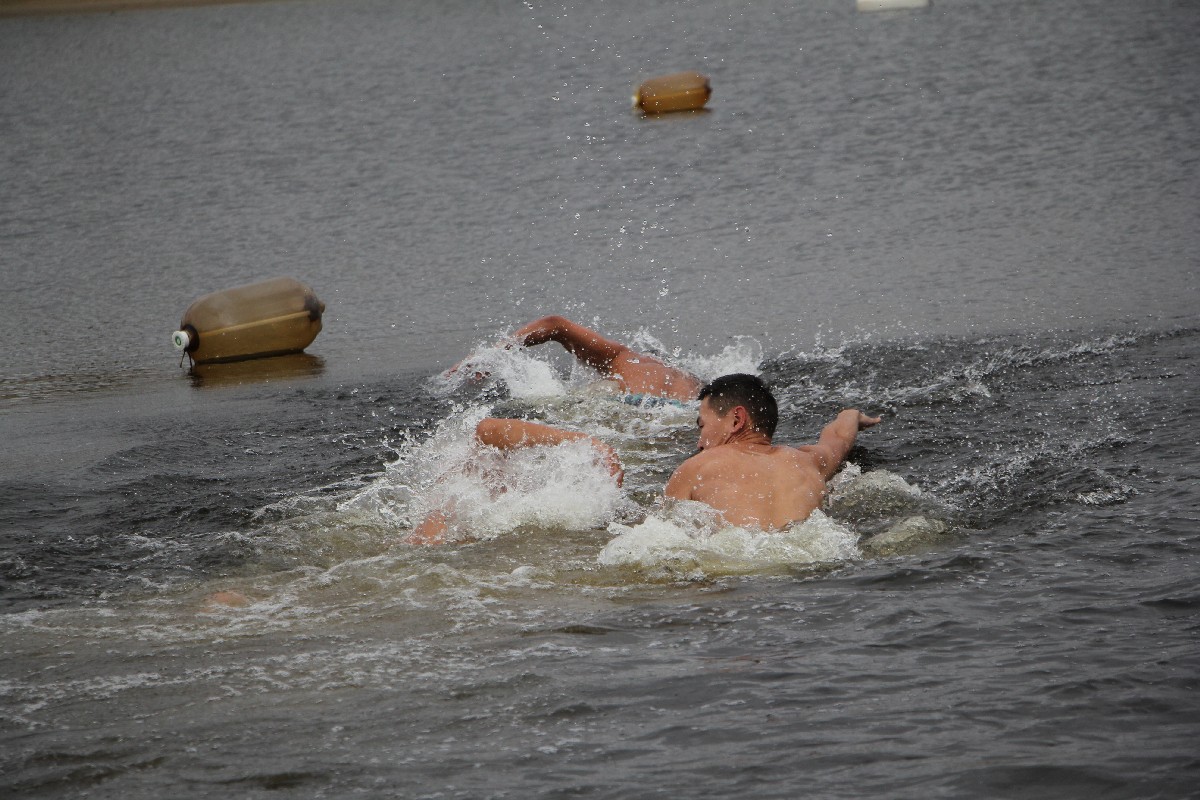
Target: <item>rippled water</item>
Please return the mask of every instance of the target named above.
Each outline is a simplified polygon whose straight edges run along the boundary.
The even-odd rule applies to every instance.
[[[1190,3],[1073,0],[1052,4],[945,0],[920,13],[865,15],[835,3],[274,3],[150,12],[0,20],[0,257],[7,311],[0,319],[0,642],[0,786],[7,796],[650,797],[1187,797],[1197,783],[1197,379],[1197,11]],[[638,407],[603,396],[553,347],[501,352],[486,343],[537,314],[561,311],[709,377],[736,369],[761,372],[781,398],[780,441],[805,442],[843,405],[881,412],[886,421],[863,435],[822,514],[782,536],[720,529],[691,511],[658,506],[663,481],[695,445],[694,408]],[[187,370],[166,344],[181,311],[200,293],[281,272],[310,281],[329,306],[324,331],[305,356]],[[500,495],[459,472],[473,421],[488,413],[546,420],[600,435],[622,454],[627,483],[616,493],[586,450],[563,449],[493,465],[522,489]],[[654,120],[631,114],[628,98],[640,77],[696,66],[713,76],[709,112]],[[447,547],[414,547],[404,540],[415,518],[452,496],[467,520]],[[468,353],[488,361],[489,381],[455,384],[440,373]],[[214,592],[239,592],[245,606],[214,604]]]
[[[692,446],[691,413],[673,408],[642,409],[588,394],[566,376],[509,389],[499,383],[440,401],[435,381],[400,379],[347,391],[312,384],[276,389],[262,385],[204,425],[181,429],[167,410],[145,411],[129,426],[156,441],[92,459],[89,468],[5,484],[5,527],[30,533],[6,538],[5,702],[11,789],[40,793],[89,788],[152,796],[183,780],[193,794],[287,788],[306,795],[356,791],[475,795],[593,791],[606,796],[652,794],[686,774],[694,796],[788,795],[806,787],[830,796],[921,791],[941,796],[1108,792],[1116,796],[1185,796],[1191,787],[1196,633],[1194,438],[1178,435],[1195,421],[1195,405],[1170,422],[1154,411],[1163,393],[1190,396],[1197,332],[1102,337],[1012,337],[856,346],[769,358],[761,367],[783,397],[785,441],[810,437],[828,409],[878,395],[889,418],[864,439],[823,517],[785,535],[711,534],[655,509],[654,491]],[[623,495],[579,502],[578,491],[604,472],[578,451],[519,465],[537,489],[509,504],[476,501],[473,538],[439,549],[403,542],[421,477],[446,466],[455,436],[485,409],[589,426],[617,446],[630,469]],[[213,606],[205,597],[229,589],[245,595],[248,607]],[[410,413],[441,419],[439,434]],[[85,492],[75,480],[109,476]],[[510,358],[538,362],[536,350]]]

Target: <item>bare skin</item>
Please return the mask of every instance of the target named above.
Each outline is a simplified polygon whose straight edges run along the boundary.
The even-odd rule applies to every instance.
[[[213,611],[222,608],[241,608],[250,605],[253,601],[246,595],[235,590],[221,590],[208,595],[204,602],[204,612]]]
[[[514,338],[527,347],[550,341],[558,342],[580,361],[616,381],[625,393],[652,395],[686,402],[695,399],[701,385],[699,380],[685,371],[668,366],[656,358],[639,353],[619,342],[607,338],[562,316],[551,315],[529,323],[514,331]]]
[[[624,475],[622,466],[614,449],[600,440],[583,433],[564,430],[533,422],[509,419],[488,418],[481,421],[476,427],[475,438],[478,443],[505,451],[536,446],[556,446],[567,442],[585,440],[601,455],[618,486],[622,485]],[[450,523],[450,513],[445,509],[440,509],[429,514],[409,535],[408,541],[417,544],[439,544],[443,542]]]
[[[879,417],[869,417],[854,409],[844,410],[824,428],[816,444],[799,447],[774,445],[769,437],[755,429],[745,406],[734,406],[724,415],[719,414],[706,397],[701,403],[698,424],[700,428],[699,452],[683,463],[668,481],[665,493],[668,498],[699,501],[715,509],[732,525],[777,531],[806,518],[821,505],[827,482],[837,470],[855,443],[858,432],[881,422]]]
[[[521,346],[534,346],[551,341],[557,342],[582,363],[593,368],[617,383],[624,393],[656,396],[687,402],[695,399],[701,385],[699,380],[685,371],[664,364],[661,360],[635,351],[621,343],[607,338],[562,316],[552,315],[532,321],[514,331],[513,338]],[[457,364],[450,372],[458,369]]]

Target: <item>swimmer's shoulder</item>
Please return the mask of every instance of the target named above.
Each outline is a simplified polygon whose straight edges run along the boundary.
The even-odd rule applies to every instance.
[[[688,497],[688,493],[705,481],[720,477],[728,461],[728,453],[721,453],[719,447],[700,451],[690,456],[679,465],[667,483],[667,496]]]
[[[706,477],[712,477],[719,474],[727,468],[736,466],[744,456],[734,448],[725,446],[716,446],[695,453],[686,460],[681,467],[686,466],[698,475],[702,474]]]

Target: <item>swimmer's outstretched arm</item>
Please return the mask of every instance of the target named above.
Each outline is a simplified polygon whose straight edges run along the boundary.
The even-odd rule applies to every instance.
[[[582,363],[617,381],[623,390],[630,393],[660,396],[683,401],[694,400],[701,383],[686,371],[667,365],[655,357],[640,353],[617,341],[609,339],[590,329],[557,315],[551,315],[526,324],[513,333],[513,339],[521,345],[532,346],[549,341],[558,342]]]
[[[604,373],[611,373],[615,361],[624,353],[634,353],[628,347],[559,315],[550,315],[530,322],[518,328],[509,339],[500,341],[496,346],[510,349],[515,345],[534,346],[551,341],[557,342],[584,364]],[[465,359],[456,364],[443,374],[450,375],[455,373],[466,363]],[[478,380],[487,376],[486,372],[477,371],[474,377]]]
[[[854,445],[859,431],[874,426],[881,421],[881,417],[870,417],[855,409],[845,409],[831,422],[824,427],[816,444],[797,448],[813,455],[824,480],[828,480],[835,474]]]
[[[616,381],[622,390],[629,393],[659,396],[682,401],[693,401],[700,388],[700,382],[688,372],[665,364],[660,359],[640,353],[617,341],[607,338],[592,330],[559,315],[550,315],[525,324],[516,330],[509,340],[496,345],[508,349],[515,345],[534,346],[551,341],[558,342],[581,363]],[[463,360],[445,372],[446,377],[452,375],[471,362]],[[486,377],[488,372],[476,369],[473,375],[477,381]]]
[[[602,455],[609,470],[620,486],[623,481],[623,468],[615,451],[612,447],[596,438],[580,432],[569,431],[542,424],[512,419],[486,418],[476,426],[475,439],[482,444],[504,450],[538,446],[554,446],[570,441],[587,440],[590,445]]]
[[[513,337],[520,345],[533,346],[555,340],[579,360],[595,369],[605,372],[611,371],[614,360],[630,349],[619,342],[606,338],[596,332],[559,315],[550,315],[528,323],[514,331]]]

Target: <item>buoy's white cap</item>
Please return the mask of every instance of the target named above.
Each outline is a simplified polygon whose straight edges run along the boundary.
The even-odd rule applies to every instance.
[[[186,350],[190,343],[190,336],[186,331],[180,330],[172,333],[172,342],[176,350]]]

